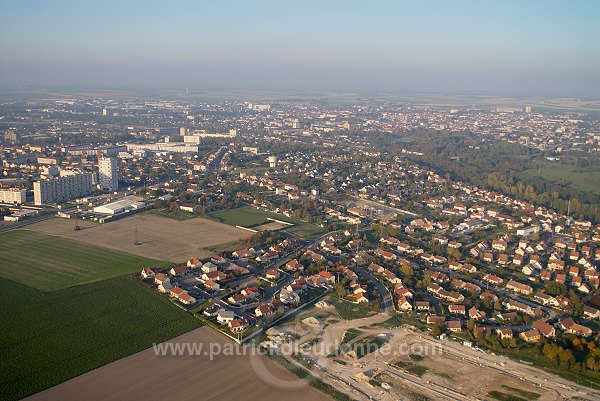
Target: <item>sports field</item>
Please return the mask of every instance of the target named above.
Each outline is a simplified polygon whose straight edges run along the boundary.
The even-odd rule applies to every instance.
[[[22,229],[0,233],[0,276],[26,285],[42,291],[53,291],[72,286],[135,272],[149,266],[164,266],[169,263],[124,253],[29,230]]]
[[[212,214],[211,217],[223,223],[234,226],[238,225],[245,227],[251,227],[260,226],[269,222],[268,218],[284,221],[293,224],[285,230],[305,238],[314,238],[326,232],[324,228],[292,218],[278,214],[269,212],[249,206],[239,208],[219,211]]]
[[[267,223],[269,221],[266,217],[274,217],[269,213],[251,206],[247,206],[239,208],[219,211],[212,214],[212,217],[226,224],[233,225],[237,225],[245,227],[251,227]],[[288,221],[282,216],[276,215],[281,221]]]
[[[150,347],[153,343],[167,340],[199,327],[199,321],[132,278],[120,277],[52,292],[40,292],[26,286],[0,278],[0,318],[2,325],[0,332],[0,372],[0,399],[9,401],[19,399],[50,387],[108,363]],[[109,384],[105,390],[109,392]]]

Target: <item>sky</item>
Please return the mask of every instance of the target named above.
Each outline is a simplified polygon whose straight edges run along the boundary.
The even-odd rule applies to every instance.
[[[600,1],[507,0],[439,1],[340,1],[328,0],[276,1],[92,0],[0,0],[0,87],[57,86],[103,88],[186,88],[351,91],[380,92],[396,91],[525,94],[600,97]]]

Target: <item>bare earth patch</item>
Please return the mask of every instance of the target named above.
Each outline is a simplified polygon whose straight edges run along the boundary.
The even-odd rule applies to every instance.
[[[81,230],[75,231],[75,221],[67,219],[55,218],[29,225],[28,229],[48,234],[57,235],[91,244],[150,258],[178,263],[184,262],[191,257],[206,257],[213,253],[205,248],[249,237],[253,233],[208,219],[196,218],[181,221],[146,213],[142,213],[120,220],[102,224],[85,221],[78,221]],[[136,227],[139,245],[135,245]]]
[[[43,400],[77,401],[139,400],[153,401],[176,400],[232,400],[243,401],[270,400],[309,401],[330,399],[319,391],[301,382],[294,376],[266,358],[246,355],[242,356],[218,355],[211,361],[208,356],[156,356],[152,347],[137,354],[124,358],[25,399],[30,401]],[[202,327],[170,341],[181,343],[203,343],[208,348],[209,343],[225,344],[228,340],[208,327]],[[259,377],[251,365],[250,358],[261,358],[267,371],[279,379],[294,385],[292,390],[271,385]]]
[[[259,231],[275,231],[287,228],[291,226],[291,224],[286,224],[273,221],[262,225],[251,227],[253,229]]]

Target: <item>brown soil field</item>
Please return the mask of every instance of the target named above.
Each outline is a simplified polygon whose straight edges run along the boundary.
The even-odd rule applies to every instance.
[[[29,225],[28,229],[48,234],[61,236],[86,243],[150,258],[178,263],[184,262],[191,257],[204,258],[214,253],[205,248],[225,243],[239,240],[251,236],[250,232],[211,220],[198,217],[186,220],[177,220],[148,213],[141,213],[130,217],[103,224],[80,220],[78,223],[82,230],[74,231],[75,221],[61,218],[53,218]],[[141,244],[135,246],[135,232],[137,226],[137,238]]]
[[[194,400],[235,400],[239,401],[274,400],[300,401],[331,400],[327,396],[314,389],[271,361],[259,356],[241,355],[234,356],[228,355],[215,356],[211,362],[209,356],[172,356],[157,356],[151,348],[104,366],[25,399],[32,401],[85,401],[134,400],[156,401],[173,400],[181,401]],[[202,343],[206,345],[210,343],[226,344],[229,340],[205,326],[169,341],[180,343]],[[260,359],[270,374],[290,385],[288,386],[276,386],[263,379],[265,375],[257,374],[251,362],[252,357]]]
[[[277,222],[270,222],[259,226],[250,227],[253,229],[259,231],[275,231],[287,228],[293,226],[290,224],[285,224]]]

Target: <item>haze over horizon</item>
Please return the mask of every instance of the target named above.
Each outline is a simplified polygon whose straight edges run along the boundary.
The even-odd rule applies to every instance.
[[[0,10],[0,85],[6,87],[29,86],[68,86],[145,88],[202,87],[232,89],[411,91],[466,91],[567,96],[598,96],[600,92],[600,3],[583,1],[479,2],[474,1],[409,3],[383,1],[375,3],[341,1],[288,3],[272,1],[218,3],[214,2],[190,3],[183,1],[76,2],[72,1],[39,2],[27,0],[16,2],[3,1]]]

